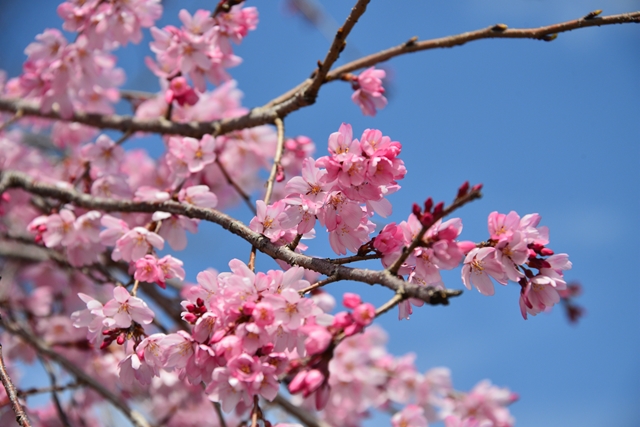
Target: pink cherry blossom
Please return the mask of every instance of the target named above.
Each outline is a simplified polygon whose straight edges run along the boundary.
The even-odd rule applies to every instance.
[[[147,324],[151,323],[154,317],[154,313],[142,299],[131,296],[124,287],[119,286],[114,288],[113,293],[114,299],[110,300],[104,305],[103,312],[106,317],[104,322],[106,326],[112,327],[113,326],[120,328],[127,328],[131,326],[132,322],[136,322],[142,324]]]
[[[387,99],[383,96],[384,90],[382,84],[382,80],[386,75],[386,71],[371,67],[354,78],[354,87],[355,91],[352,96],[353,102],[360,107],[364,115],[375,116],[376,110],[384,108],[387,104]]]
[[[494,295],[494,289],[491,277],[503,285],[507,283],[506,277],[502,266],[495,258],[495,249],[490,247],[484,248],[477,248],[468,253],[465,258],[462,270],[462,281],[469,290],[473,284],[482,295]]]

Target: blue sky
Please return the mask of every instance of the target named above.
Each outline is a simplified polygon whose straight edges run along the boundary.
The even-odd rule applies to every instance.
[[[409,321],[398,322],[395,312],[379,320],[390,336],[390,351],[398,355],[414,350],[420,370],[442,365],[452,368],[454,385],[464,391],[485,377],[520,394],[521,400],[511,407],[520,427],[576,425],[634,427],[640,425],[640,362],[640,289],[637,278],[640,201],[638,189],[640,162],[640,25],[617,25],[563,33],[552,43],[530,40],[482,40],[451,49],[420,52],[385,63],[393,75],[388,106],[374,118],[364,117],[350,100],[351,86],[337,81],[322,88],[316,104],[285,119],[287,135],[308,134],[317,144],[319,156],[326,151],[326,138],[344,122],[352,123],[355,135],[372,126],[404,144],[402,156],[409,171],[400,191],[392,196],[394,211],[390,221],[405,220],[413,204],[428,198],[450,200],[463,180],[485,183],[484,198],[458,212],[464,223],[463,238],[477,241],[487,238],[486,217],[492,211],[542,214],[542,223],[551,229],[551,249],[569,254],[574,266],[566,278],[582,282],[585,294],[578,300],[588,311],[580,325],[570,326],[559,309],[524,321],[519,315],[517,286],[498,287],[493,298],[469,290],[448,307],[419,308]],[[417,36],[424,39],[459,33],[503,22],[511,27],[533,27],[577,18],[602,7],[605,15],[638,10],[638,0],[513,0],[440,2],[407,0],[400,2],[373,2],[349,38],[349,54],[371,53]],[[245,61],[231,72],[245,93],[244,105],[259,106],[304,80],[330,44],[316,29],[284,12],[283,1],[255,2],[260,12],[260,26],[236,51]],[[0,2],[0,67],[15,77],[20,71],[24,47],[46,27],[61,28],[53,0]],[[230,257],[248,258],[249,245],[225,235],[219,227],[205,225],[198,236],[190,236],[190,249],[177,255],[185,261],[189,278],[210,265],[223,270]],[[157,91],[157,81],[141,62],[149,54],[147,41],[121,50],[119,65],[127,71],[126,88]],[[378,305],[390,297],[388,291],[359,284],[337,283],[327,288],[336,296],[347,290],[359,292]],[[176,24],[178,9],[212,8],[213,1],[165,0],[166,11],[159,25]],[[341,23],[353,1],[324,1],[327,12]],[[332,255],[325,239],[311,242],[310,254],[325,256]],[[458,271],[446,276],[447,287],[463,289]],[[143,144],[157,153],[159,138],[131,144]],[[246,208],[238,207],[231,212],[245,220],[251,219]],[[383,418],[375,418],[368,425],[385,425]]]

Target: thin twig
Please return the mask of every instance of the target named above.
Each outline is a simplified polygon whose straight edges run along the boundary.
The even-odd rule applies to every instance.
[[[243,239],[260,251],[275,259],[281,260],[292,266],[296,265],[329,276],[335,276],[340,280],[351,280],[372,285],[378,284],[396,291],[403,289],[408,297],[419,299],[431,305],[448,304],[448,298],[460,295],[462,291],[452,290],[439,290],[422,286],[417,284],[408,283],[385,270],[381,271],[348,267],[334,264],[326,260],[297,253],[284,246],[277,245],[261,234],[255,232],[238,220],[214,209],[199,207],[170,200],[163,202],[150,202],[101,198],[37,181],[23,172],[11,171],[3,171],[0,180],[0,193],[9,188],[21,188],[31,193],[60,200],[80,207],[108,212],[131,212],[152,213],[160,211],[213,222]]]
[[[403,295],[402,293],[396,293],[391,299],[377,309],[376,308],[375,317],[378,317],[383,314],[390,310],[405,299],[406,299]]]
[[[275,181],[278,174],[278,171],[281,166],[281,161],[284,149],[284,124],[282,119],[276,118],[274,122],[277,128],[277,145],[273,163],[271,171],[269,177],[267,181],[266,186],[267,187],[264,199],[264,204],[269,205],[272,194]]]
[[[288,245],[287,246],[290,250],[295,251],[303,236],[302,234],[296,234],[296,235],[293,241]]]
[[[17,323],[9,321],[6,319],[0,319],[0,324],[7,332],[20,337],[42,355],[49,358],[57,363],[70,373],[75,376],[77,380],[82,382],[93,389],[105,399],[118,409],[136,427],[150,427],[149,422],[139,413],[133,410],[121,399],[109,390],[101,383],[86,373],[78,367],[76,363],[69,360],[43,342],[26,329]]]
[[[379,259],[383,256],[379,254],[369,254],[367,255],[355,255],[342,258],[331,259],[327,259],[328,262],[339,265],[347,264],[353,262],[367,260]]]
[[[337,31],[331,46],[326,55],[324,61],[318,63],[318,68],[315,73],[311,78],[311,82],[302,93],[303,98],[311,103],[315,102],[319,90],[331,68],[346,45],[346,39],[361,16],[363,15],[370,0],[358,0],[342,26]]]
[[[50,362],[46,358],[39,356],[40,361],[43,367],[47,373],[49,377],[52,389],[51,392],[52,397],[59,419],[63,426],[68,427],[72,427],[67,416],[63,409],[56,390],[57,386],[57,382],[53,368]]]
[[[213,405],[219,420],[220,427],[227,427],[226,421],[223,414],[220,403],[218,402],[213,402]]]
[[[22,427],[31,427],[31,424],[19,400],[16,389],[7,371],[2,352],[2,346],[0,343],[0,379],[6,391],[6,393],[11,403],[12,408],[16,416],[16,422]]]
[[[333,276],[327,278],[317,282],[299,291],[300,295],[303,295],[316,289],[324,286],[331,283],[335,282],[339,280],[337,277]]]
[[[293,404],[287,399],[280,394],[278,394],[272,402],[273,403],[281,407],[283,410],[297,419],[304,425],[307,427],[332,427],[327,423],[315,417],[305,409]]]
[[[250,197],[232,178],[229,174],[224,166],[221,162],[217,156],[215,161],[217,165],[221,171],[226,180],[228,184],[232,186],[244,201],[245,203],[255,216],[256,213],[256,209]]]
[[[20,119],[23,115],[23,111],[20,109],[16,111],[16,112],[12,117],[5,122],[1,124],[0,125],[0,132],[4,131],[7,128]]]
[[[54,392],[58,392],[75,389],[81,387],[83,384],[80,382],[74,382],[64,385],[60,385],[52,386],[37,388],[31,388],[17,391],[18,396],[25,397],[38,394],[49,393]]]
[[[257,427],[258,423],[258,419],[260,414],[260,410],[258,402],[259,402],[259,398],[257,394],[254,397],[254,402],[253,407],[251,413],[251,427]]]

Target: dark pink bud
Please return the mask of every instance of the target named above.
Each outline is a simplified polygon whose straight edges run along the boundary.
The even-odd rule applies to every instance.
[[[119,334],[116,341],[118,345],[120,345],[124,344],[125,340],[125,338],[124,334]]]
[[[420,218],[421,212],[420,208],[415,202],[412,207],[412,212],[416,217]]]
[[[204,306],[200,306],[199,308],[198,306],[198,310],[200,314],[203,314],[207,312],[208,311],[207,307]]]
[[[183,317],[183,319],[189,323],[194,324],[197,320],[197,316],[190,312],[188,313],[186,313]]]
[[[483,184],[481,183],[474,185],[471,189],[471,191],[475,192],[479,191],[483,188]]]
[[[201,307],[205,305],[204,300],[201,298],[197,298],[196,303],[199,307]]]
[[[431,213],[427,212],[425,212],[420,218],[419,216],[420,222],[423,226],[424,227],[428,227],[432,225],[433,223],[433,216]]]
[[[426,212],[430,212],[433,206],[433,200],[430,196],[424,203],[424,211]]]
[[[187,311],[191,312],[195,312],[196,310],[196,306],[193,304],[187,304],[185,307]]]
[[[433,212],[433,216],[435,217],[441,215],[444,209],[444,202],[440,202],[434,207]]]
[[[267,344],[261,348],[262,355],[263,354],[267,355],[271,353],[272,353],[274,348],[274,344],[273,343],[269,343]]]
[[[459,187],[458,192],[456,198],[459,198],[464,196],[468,193],[469,189],[469,185],[470,186],[468,181],[466,181]]]
[[[554,254],[554,251],[548,248],[543,248],[540,250],[540,254],[543,256],[550,256]]]

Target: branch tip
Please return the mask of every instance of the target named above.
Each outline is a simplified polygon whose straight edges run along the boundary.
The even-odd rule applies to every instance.
[[[596,18],[602,13],[602,9],[598,9],[591,12],[582,18],[585,20],[590,20]]]

